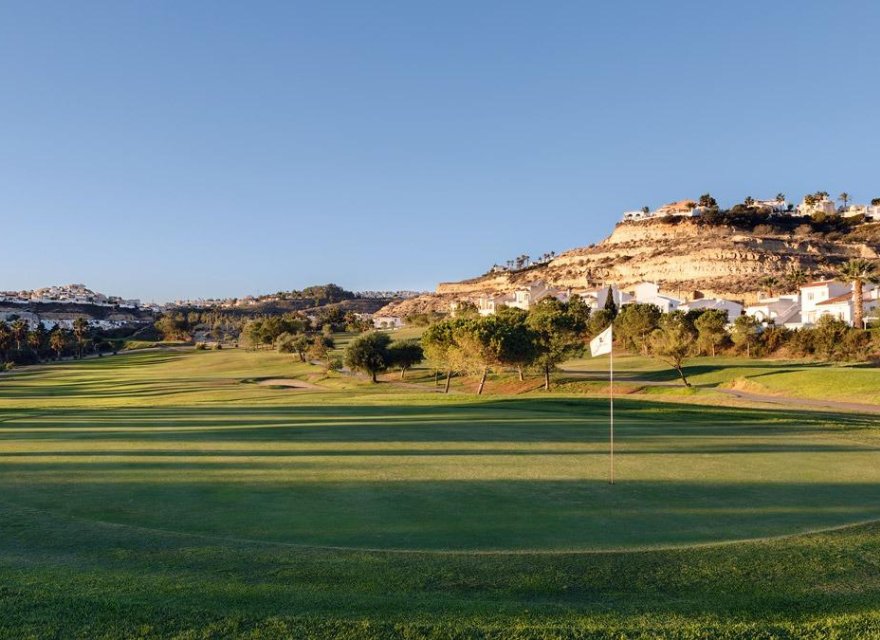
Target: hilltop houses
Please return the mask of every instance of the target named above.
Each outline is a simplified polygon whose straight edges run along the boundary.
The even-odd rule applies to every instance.
[[[874,199],[870,205],[862,204],[849,204],[837,208],[827,193],[818,192],[814,194],[806,194],[798,206],[793,206],[781,194],[774,199],[761,199],[747,198],[744,204],[735,206],[733,210],[744,207],[755,212],[761,212],[774,216],[801,216],[806,217],[836,215],[850,218],[861,216],[867,221],[880,221],[880,201]],[[650,210],[646,207],[640,210],[625,211],[622,216],[623,222],[632,222],[673,217],[698,217],[712,210],[717,211],[717,207],[707,207],[692,199],[685,199]],[[706,203],[705,197],[700,200]],[[709,198],[710,203],[715,201]]]
[[[44,304],[84,304],[109,307],[117,307],[131,309],[137,309],[142,305],[139,299],[126,299],[116,296],[109,296],[93,291],[82,284],[60,285],[31,290],[0,292],[0,302],[19,304],[39,303]]]
[[[699,206],[697,202],[689,199],[685,199],[680,201],[664,205],[652,211],[643,209],[641,210],[624,212],[623,217],[623,221],[633,221],[658,218],[663,218],[675,216],[690,217],[698,216],[705,212],[706,208]]]
[[[880,204],[865,205],[861,204],[854,204],[840,210],[840,215],[847,218],[862,216],[864,217],[866,221],[880,221]]]

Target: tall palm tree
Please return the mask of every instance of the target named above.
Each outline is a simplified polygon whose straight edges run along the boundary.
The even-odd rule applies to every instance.
[[[42,324],[38,323],[35,329],[28,333],[27,340],[28,345],[34,353],[38,361],[40,360],[40,353],[45,342],[45,330]]]
[[[11,328],[12,335],[15,342],[17,351],[21,351],[22,343],[25,342],[29,328],[29,324],[25,321],[21,319],[17,319],[12,323]]]
[[[798,291],[807,281],[807,274],[802,269],[795,267],[786,272],[785,279],[791,290]]]
[[[850,260],[839,267],[838,272],[839,278],[852,282],[853,326],[859,328],[863,328],[863,286],[865,282],[876,282],[878,274],[877,264],[868,260],[858,258]]]
[[[11,345],[12,339],[12,333],[6,321],[0,320],[0,365],[5,362],[8,350]]]
[[[842,204],[843,209],[846,209],[846,207],[850,199],[850,195],[846,192],[842,192],[838,197],[838,202],[839,200]]]
[[[78,351],[78,357],[82,359],[83,353],[83,348],[87,334],[88,334],[89,324],[87,320],[82,317],[77,317],[73,323],[73,332],[77,343]]]
[[[774,276],[767,276],[761,279],[760,284],[767,289],[768,298],[772,298],[775,290],[779,287],[780,283],[779,279]]]
[[[60,360],[63,352],[67,344],[67,340],[63,330],[62,330],[56,326],[50,336],[50,347],[56,354],[56,359]]]

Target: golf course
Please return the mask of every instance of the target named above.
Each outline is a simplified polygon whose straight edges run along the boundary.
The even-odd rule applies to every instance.
[[[635,356],[621,359],[620,393],[615,402],[615,484],[609,484],[609,411],[602,359],[568,362],[553,391],[508,392],[503,380],[489,380],[489,394],[476,397],[463,379],[441,394],[430,368],[415,369],[405,383],[389,372],[378,385],[348,373],[330,373],[275,352],[172,348],[37,366],[0,376],[0,638],[411,638],[773,638],[880,637],[880,414],[798,407],[785,382],[816,399],[873,401],[860,390],[878,388],[880,370],[703,358],[691,368],[695,389],[675,388],[672,373]],[[722,391],[742,387],[789,399],[786,407],[746,401]]]

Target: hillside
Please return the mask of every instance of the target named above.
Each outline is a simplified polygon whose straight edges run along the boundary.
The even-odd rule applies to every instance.
[[[782,278],[791,268],[798,268],[814,277],[832,272],[835,266],[852,257],[877,258],[880,253],[880,224],[863,224],[856,227],[798,224],[798,220],[769,221],[753,226],[710,223],[696,218],[669,218],[618,224],[611,235],[600,243],[567,251],[546,264],[517,271],[494,273],[458,282],[445,282],[438,285],[436,293],[386,305],[379,313],[402,316],[429,311],[446,311],[450,301],[479,294],[508,292],[538,279],[561,288],[585,289],[613,283],[625,289],[643,281],[655,282],[672,295],[685,299],[703,296],[718,296],[751,302],[760,295],[759,279],[770,275]]]

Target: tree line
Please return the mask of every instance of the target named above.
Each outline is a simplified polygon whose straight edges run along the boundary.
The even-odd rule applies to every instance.
[[[365,331],[372,327],[370,321],[360,317],[356,313],[336,307],[328,307],[311,316],[298,312],[249,316],[236,312],[227,312],[216,310],[196,310],[169,312],[160,316],[154,323],[157,338],[176,341],[193,341],[195,334],[202,334],[216,342],[242,342],[244,346],[255,348],[271,348],[281,333],[298,333],[318,331],[326,327],[332,332],[351,331]]]
[[[74,320],[70,328],[65,328],[57,324],[48,330],[42,323],[36,323],[33,327],[25,320],[20,318],[10,321],[0,320],[0,369],[9,369],[17,365],[35,364],[48,360],[59,360],[65,357],[81,358],[90,353],[117,352],[121,346],[121,340],[109,338],[106,333],[92,328],[85,318],[80,317]]]
[[[676,371],[684,385],[690,386],[685,366],[688,359],[698,356],[736,355],[750,358],[767,356],[810,358],[832,361],[861,361],[880,358],[880,329],[865,330],[851,327],[839,319],[825,315],[812,327],[791,330],[771,323],[763,324],[751,316],[743,315],[730,320],[725,311],[714,309],[664,313],[655,305],[638,303],[618,307],[609,294],[604,309],[592,310],[577,297],[567,303],[551,298],[542,300],[527,311],[507,306],[494,315],[480,316],[468,305],[461,306],[455,316],[431,323],[422,334],[421,343],[423,353],[438,374],[445,378],[444,390],[448,393],[451,378],[459,374],[477,378],[477,394],[483,393],[488,373],[512,371],[522,380],[527,371],[542,376],[544,389],[550,390],[552,374],[562,362],[580,356],[592,338],[613,324],[616,348],[662,361]],[[351,368],[366,372],[374,381],[377,374],[394,366],[387,349],[394,346],[388,334],[370,333],[353,342],[346,354],[346,362]]]

